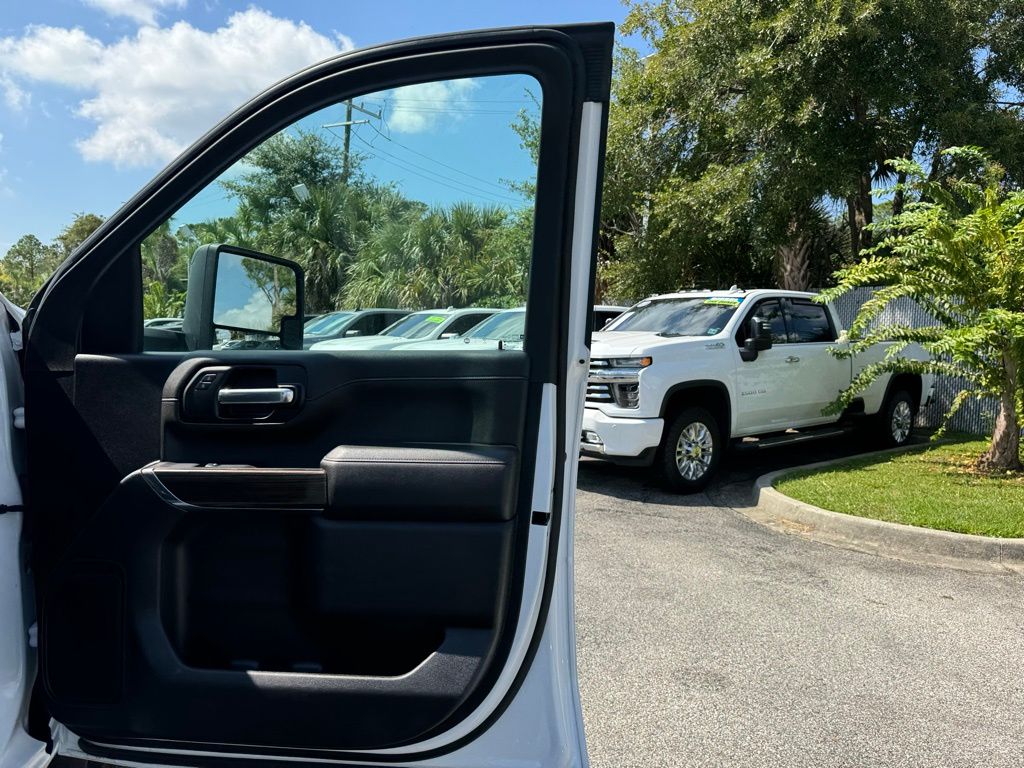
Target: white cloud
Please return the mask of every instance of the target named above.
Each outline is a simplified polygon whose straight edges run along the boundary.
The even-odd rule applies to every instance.
[[[93,7],[115,17],[126,17],[144,25],[155,25],[160,11],[165,8],[184,9],[187,4],[187,0],[83,0],[86,5]]]
[[[33,26],[28,28],[25,35],[19,38],[0,38],[0,68],[6,78],[13,81],[16,76],[29,80],[40,80],[71,87],[84,87],[90,85],[96,78],[97,69],[101,63],[104,47],[101,42],[91,37],[78,27],[70,29],[46,26]]]
[[[22,37],[0,38],[0,88],[4,88],[5,78],[18,88],[30,82],[63,86],[82,94],[75,113],[93,123],[96,130],[76,143],[80,153],[88,161],[111,162],[120,167],[151,166],[168,161],[232,109],[277,80],[309,64],[352,47],[350,41],[336,33],[333,38],[322,35],[304,23],[278,18],[263,10],[252,8],[232,15],[224,26],[208,33],[182,21],[165,28],[143,26],[135,35],[106,44],[78,29],[36,26],[28,28]]]
[[[479,86],[473,79],[461,79],[460,80],[438,81],[397,88],[390,93],[388,102],[390,107],[386,115],[388,125],[392,130],[402,133],[422,133],[433,129],[441,124],[461,119],[465,114],[459,111],[469,106],[468,98]]]
[[[253,330],[269,330],[271,326],[273,307],[269,299],[263,291],[257,289],[249,298],[243,307],[231,307],[219,310],[215,315],[214,322],[218,324]]]
[[[28,103],[30,99],[30,95],[16,84],[6,73],[0,72],[0,89],[3,93],[3,98],[4,102],[9,109],[16,112],[21,111]]]

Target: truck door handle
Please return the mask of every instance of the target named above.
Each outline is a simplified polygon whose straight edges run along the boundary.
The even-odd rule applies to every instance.
[[[797,356],[788,356],[785,360],[786,363],[796,363],[800,361],[800,358]]]
[[[295,399],[295,391],[293,387],[281,386],[266,388],[223,388],[217,391],[217,400],[220,405],[266,405],[271,406],[292,404]]]

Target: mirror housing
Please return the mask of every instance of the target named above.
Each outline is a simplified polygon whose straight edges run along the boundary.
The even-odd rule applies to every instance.
[[[187,350],[210,350],[228,332],[255,334],[260,338],[279,337],[281,349],[302,349],[304,308],[304,274],[300,265],[293,261],[226,244],[209,244],[197,249],[189,264],[183,325]],[[228,289],[233,288],[244,292],[234,297],[228,296]],[[239,319],[225,323],[225,316],[233,313]],[[251,293],[249,305],[242,303],[246,296],[245,291]],[[243,305],[224,310],[232,301]],[[258,300],[256,309],[252,308],[252,299]],[[283,307],[289,314],[279,314]],[[218,297],[218,287],[223,294]]]
[[[770,321],[754,315],[748,322],[747,338],[745,339],[743,347],[740,351],[741,359],[747,363],[757,359],[759,352],[771,349],[773,345]]]

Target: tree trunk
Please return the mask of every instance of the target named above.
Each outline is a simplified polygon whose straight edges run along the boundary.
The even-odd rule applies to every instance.
[[[855,260],[859,258],[861,251],[871,247],[872,241],[871,232],[865,228],[873,222],[873,202],[871,194],[871,174],[869,169],[865,169],[857,178],[857,192],[847,197],[848,213],[848,218],[850,230],[852,256]]]
[[[985,471],[1022,471],[1020,456],[1020,426],[1017,415],[1016,404],[1016,394],[1018,383],[1018,362],[1004,352],[1003,360],[1005,375],[999,403],[999,409],[990,446],[978,463],[979,468]]]
[[[940,142],[936,147],[933,155],[930,169],[928,175],[928,181],[933,182],[939,177],[942,167],[942,154],[944,150],[944,147]]]
[[[893,195],[892,212],[893,216],[898,216],[903,212],[905,205],[905,193],[901,186],[906,183],[907,175],[905,171],[900,171],[897,175],[897,190]]]
[[[804,291],[808,290],[810,286],[810,256],[813,243],[813,237],[804,232],[799,231],[799,224],[794,220],[789,223],[788,232],[790,239],[786,244],[779,246],[776,253],[779,278],[779,287],[785,290]]]

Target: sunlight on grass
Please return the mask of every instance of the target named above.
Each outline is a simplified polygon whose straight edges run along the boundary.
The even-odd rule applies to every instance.
[[[987,446],[986,441],[972,440],[938,445],[903,454],[865,457],[817,471],[792,473],[775,481],[775,488],[786,495],[828,510],[881,520],[966,533],[1003,537],[1024,537],[1024,473],[1003,476],[981,475],[973,469],[974,462]]]

